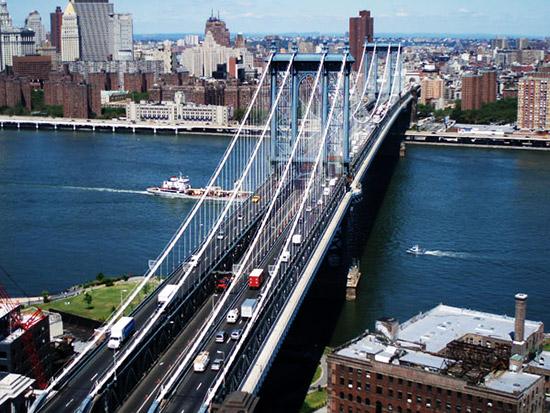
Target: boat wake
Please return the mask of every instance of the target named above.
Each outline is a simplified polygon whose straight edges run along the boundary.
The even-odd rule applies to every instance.
[[[467,258],[471,257],[471,254],[466,253],[462,252],[449,251],[435,250],[426,250],[422,255],[434,256],[439,257],[460,258]]]
[[[91,191],[104,192],[121,193],[134,194],[149,195],[148,191],[143,191],[123,189],[108,188],[92,187],[65,186],[61,186],[61,188],[66,189],[72,190]]]

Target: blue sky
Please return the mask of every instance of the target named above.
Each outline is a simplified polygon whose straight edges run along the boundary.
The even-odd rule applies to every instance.
[[[550,36],[550,0],[376,0],[366,1],[344,0],[188,0],[113,0],[117,12],[129,12],[134,14],[135,33],[201,32],[211,9],[218,10],[232,32],[265,33],[296,32],[343,32],[347,30],[347,18],[357,13],[359,9],[370,9],[375,17],[375,31],[381,33],[435,33]],[[35,8],[41,13],[49,30],[49,13],[58,5],[65,7],[67,0],[7,0],[9,9],[16,23],[22,26],[25,16]]]

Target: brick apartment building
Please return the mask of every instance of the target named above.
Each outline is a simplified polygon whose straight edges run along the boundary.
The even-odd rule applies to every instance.
[[[478,110],[484,104],[496,101],[497,95],[497,82],[496,71],[485,71],[478,75],[468,74],[463,76],[462,81],[462,110]]]
[[[359,17],[351,17],[349,20],[349,39],[350,53],[356,59],[352,67],[356,72],[361,64],[363,48],[365,41],[373,42],[374,24],[374,19],[371,15],[371,11],[363,10],[359,12]]]
[[[367,333],[336,349],[327,357],[328,375],[328,413],[375,413],[390,412],[403,413],[436,412],[479,413],[540,413],[544,412],[545,381],[550,374],[545,361],[536,363],[537,371],[526,364],[533,355],[541,349],[544,336],[542,323],[524,320],[526,295],[516,295],[516,318],[479,312],[441,305],[400,325],[395,319],[383,319],[376,323],[376,334]]]
[[[533,73],[519,81],[518,90],[518,126],[523,129],[550,130],[550,73]]]

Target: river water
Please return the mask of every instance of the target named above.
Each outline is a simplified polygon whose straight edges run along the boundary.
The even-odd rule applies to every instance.
[[[398,164],[361,261],[362,276],[356,301],[345,304],[332,341],[337,344],[373,327],[374,319],[389,314],[403,320],[440,302],[492,312],[513,314],[513,293],[521,291],[529,294],[528,317],[550,324],[550,258],[548,236],[550,229],[550,153],[523,151],[409,146],[405,158]],[[123,135],[41,131],[0,131],[0,263],[16,280],[18,287],[1,273],[0,280],[12,295],[37,294],[44,290],[55,292],[95,277],[97,273],[114,274],[143,273],[149,259],[155,258],[193,205],[193,201],[161,199],[144,194],[144,189],[180,171],[189,176],[195,186],[205,185],[229,142],[229,137],[192,135],[180,136]],[[428,255],[412,256],[404,252],[415,243],[428,250]]]

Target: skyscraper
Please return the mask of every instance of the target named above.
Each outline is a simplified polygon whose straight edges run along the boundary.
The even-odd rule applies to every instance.
[[[73,2],[71,0],[66,8],[62,18],[61,44],[62,62],[68,62],[75,61],[80,59],[80,40],[78,20]]]
[[[35,35],[35,42],[36,46],[41,46],[45,42],[46,38],[46,31],[42,23],[41,17],[38,11],[34,10],[28,16],[25,20],[25,26],[30,30],[34,31]]]
[[[133,20],[131,14],[115,14],[111,16],[111,29],[113,46],[112,47],[112,59],[118,61],[133,60]]]
[[[55,12],[50,14],[51,34],[51,44],[55,47],[57,52],[61,52],[61,31],[63,12],[61,7],[57,6]]]
[[[2,71],[8,66],[13,66],[13,56],[20,56],[34,54],[36,50],[34,37],[35,35],[34,31],[26,29],[22,29],[13,27],[13,23],[10,15],[8,11],[6,0],[0,0],[0,30],[1,34],[0,39],[0,71]]]
[[[113,45],[110,28],[111,22],[111,17],[114,13],[114,5],[106,0],[74,0],[74,9],[78,18],[78,27],[80,34],[80,60],[87,61],[105,61],[111,59],[113,53],[112,49]]]
[[[349,37],[350,53],[355,58],[355,62],[353,65],[353,70],[358,70],[361,63],[363,48],[365,41],[371,42],[373,41],[374,25],[374,20],[370,12],[371,11],[363,10],[359,12],[359,17],[351,17],[349,20]]]
[[[225,22],[218,17],[216,17],[212,14],[206,23],[205,30],[205,36],[208,32],[212,33],[214,40],[217,44],[221,46],[230,47],[230,33],[226,26]]]

